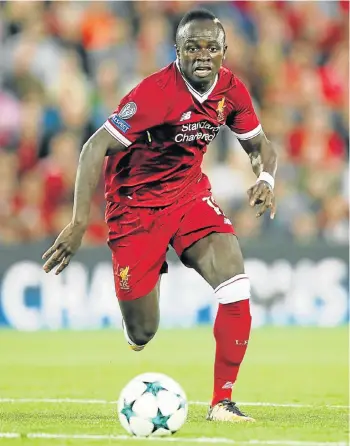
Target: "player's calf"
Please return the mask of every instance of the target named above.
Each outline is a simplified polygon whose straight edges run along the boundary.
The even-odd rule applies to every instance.
[[[123,325],[124,335],[129,345],[135,351],[141,351],[145,346],[155,335],[157,331],[159,323],[159,280],[157,286],[149,293],[142,297],[129,300],[119,300],[119,304],[123,315]]]
[[[155,336],[157,329],[152,329],[150,326],[149,328],[132,326],[131,332],[129,327],[128,329],[123,319],[122,321],[122,325],[124,333],[124,336],[130,347],[134,351],[139,351],[143,350],[150,340]]]
[[[224,282],[215,289],[215,294],[219,302],[219,306],[214,326],[214,335],[216,342],[216,349],[214,371],[214,389],[212,403],[213,408],[220,402],[224,400],[231,400],[232,389],[237,379],[239,370],[247,349],[250,334],[251,324],[250,304],[249,300],[250,294],[250,285],[248,277],[244,274],[240,274]]]
[[[138,345],[131,340],[128,334],[124,320],[122,320],[122,326],[124,334],[124,336],[130,347],[133,351],[140,351],[144,349],[145,345]]]

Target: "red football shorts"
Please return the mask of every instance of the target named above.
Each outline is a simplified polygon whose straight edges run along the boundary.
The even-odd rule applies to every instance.
[[[106,219],[109,229],[108,243],[112,251],[112,259],[116,293],[119,300],[131,300],[139,298],[151,292],[157,283],[160,274],[167,272],[166,254],[169,243],[171,244],[180,258],[183,252],[194,243],[211,233],[234,233],[234,229],[231,223],[213,199],[210,191],[206,191],[190,200],[187,196],[164,208],[131,207],[123,204],[108,202],[106,210]]]

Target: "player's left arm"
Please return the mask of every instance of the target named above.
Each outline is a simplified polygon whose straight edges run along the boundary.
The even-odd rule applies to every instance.
[[[232,109],[227,118],[226,123],[237,138],[250,159],[254,173],[258,177],[255,185],[248,190],[249,202],[251,206],[261,205],[256,215],[258,218],[269,209],[271,218],[274,218],[276,210],[274,191],[274,185],[277,166],[277,154],[271,143],[266,137],[254,109],[250,95],[246,87],[240,79],[235,78],[235,85],[230,92],[229,100],[232,105]]]
[[[249,202],[251,206],[261,205],[256,215],[259,218],[267,209],[271,209],[270,216],[273,220],[276,210],[276,206],[274,192],[274,185],[277,168],[277,153],[270,141],[266,137],[266,136],[262,130],[257,136],[247,140],[240,140],[240,144],[248,155],[250,159],[253,170],[258,179],[255,185],[248,190]]]

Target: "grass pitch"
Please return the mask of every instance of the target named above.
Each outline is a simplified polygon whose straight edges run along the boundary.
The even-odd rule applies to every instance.
[[[134,375],[150,371],[166,373],[178,381],[184,388],[190,401],[205,402],[210,400],[212,388],[212,369],[214,346],[210,327],[191,330],[161,330],[149,346],[142,352],[136,353],[127,349],[121,331],[76,332],[49,332],[27,333],[0,331],[0,445],[13,446],[73,445],[95,446],[101,444],[126,446],[152,444],[166,445],[170,440],[133,440],[126,436],[117,419],[115,404],[109,402],[117,399],[121,389]],[[344,445],[348,444],[348,327],[334,329],[300,328],[264,328],[253,331],[247,355],[234,392],[234,399],[241,402],[291,404],[284,406],[239,405],[243,410],[258,420],[255,424],[230,425],[205,421],[207,406],[191,404],[187,423],[177,434],[170,438],[172,445],[197,444],[264,444],[302,446]],[[102,400],[93,402],[58,402],[54,400],[63,398],[89,400],[93,399]],[[61,434],[62,438],[32,438],[32,434]],[[4,433],[12,434],[15,438],[4,438]]]

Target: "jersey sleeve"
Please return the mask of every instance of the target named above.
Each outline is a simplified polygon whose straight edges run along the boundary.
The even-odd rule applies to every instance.
[[[126,147],[130,146],[144,133],[149,129],[164,123],[167,109],[163,91],[155,82],[148,79],[143,81],[122,99],[116,110],[108,117],[103,126],[110,134]]]
[[[253,106],[251,97],[245,85],[240,79],[236,78],[236,85],[231,94],[231,99],[233,103],[233,109],[229,115],[226,122],[227,126],[231,129],[235,136],[240,140],[247,140],[255,137],[262,131],[262,127],[256,114]]]

